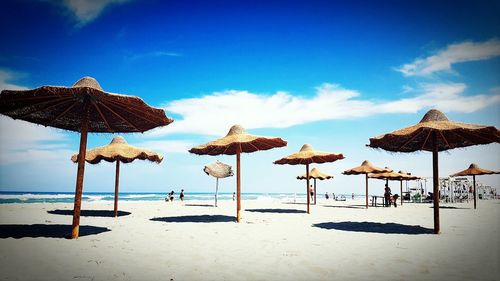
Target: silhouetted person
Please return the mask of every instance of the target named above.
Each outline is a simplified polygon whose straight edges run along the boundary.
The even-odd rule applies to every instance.
[[[390,203],[392,192],[391,194],[391,190],[389,186],[387,185],[389,184],[385,184],[384,195],[385,202],[385,206],[388,207]]]

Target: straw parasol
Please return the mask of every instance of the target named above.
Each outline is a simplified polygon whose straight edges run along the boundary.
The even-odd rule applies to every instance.
[[[418,124],[376,137],[370,139],[370,143],[368,146],[395,152],[413,152],[421,150],[433,152],[433,165],[434,221],[434,234],[440,233],[439,214],[439,189],[438,152],[456,148],[483,144],[496,143],[500,143],[500,131],[494,126],[477,125],[451,121],[441,112],[435,109],[430,109]]]
[[[310,170],[309,178],[312,178],[314,181],[314,205],[316,205],[316,199],[317,195],[316,188],[316,181],[317,179],[322,180],[332,179],[335,177],[331,175],[329,175],[320,171],[316,168],[312,168],[311,172]],[[304,174],[300,176],[297,176],[297,179],[302,180],[307,179],[307,178],[306,174]]]
[[[163,156],[148,150],[129,145],[122,136],[117,136],[112,139],[110,144],[90,150],[86,152],[86,162],[93,164],[97,164],[103,160],[109,162],[116,162],[115,184],[114,205],[115,218],[118,216],[118,196],[119,184],[120,162],[129,163],[137,159],[140,160],[148,160],[159,164],[163,160]],[[72,162],[78,163],[78,154],[74,154],[71,158]]]
[[[392,172],[392,170],[390,169],[384,168],[380,168],[373,165],[370,161],[366,160],[364,161],[363,161],[361,165],[350,169],[343,172],[344,175],[355,175],[364,174],[365,176],[365,184],[366,188],[365,195],[366,208],[368,208],[368,174],[371,174],[387,172]]]
[[[341,153],[339,154],[327,152],[317,151],[313,149],[311,145],[307,144],[304,144],[299,152],[290,155],[284,158],[274,161],[274,164],[285,164],[294,165],[301,164],[306,165],[306,185],[307,209],[307,213],[310,213],[310,206],[309,185],[309,181],[310,177],[309,172],[309,164],[314,163],[318,164],[337,161],[345,158]]]
[[[277,137],[271,137],[257,136],[249,134],[239,125],[233,125],[230,129],[227,135],[224,137],[208,143],[191,148],[188,152],[201,155],[222,155],[220,154],[232,155],[236,154],[237,190],[237,214],[236,218],[237,222],[240,222],[241,199],[240,162],[240,153],[249,153],[261,150],[268,150],[273,148],[286,146],[287,142]]]
[[[19,119],[34,123],[72,131],[81,132],[79,154],[85,156],[88,132],[143,132],[161,126],[169,125],[173,120],[166,117],[165,113],[162,109],[158,109],[148,106],[141,98],[108,93],[103,90],[95,79],[90,77],[84,77],[75,83],[72,87],[44,86],[29,90],[3,90],[0,96],[0,112],[15,119]],[[79,233],[79,224],[84,173],[85,157],[81,157],[78,162],[72,233],[72,238],[77,238]]]
[[[480,175],[499,174],[500,172],[493,171],[485,169],[480,168],[477,164],[472,163],[469,167],[468,169],[458,172],[452,175],[451,176],[451,177],[464,176],[473,176],[473,187],[474,205],[474,209],[476,209],[476,200],[477,194],[476,190],[475,175]]]
[[[217,161],[211,164],[205,165],[203,171],[208,175],[210,175],[216,178],[216,184],[215,203],[215,207],[217,207],[218,187],[218,182],[219,178],[224,178],[235,175],[234,174],[231,166],[221,162],[217,160]]]

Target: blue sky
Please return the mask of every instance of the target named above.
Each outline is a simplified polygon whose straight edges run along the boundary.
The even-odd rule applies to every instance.
[[[345,153],[346,159],[317,167],[336,176],[335,180],[319,183],[319,192],[364,193],[362,177],[340,175],[341,171],[358,165],[367,158],[377,165],[410,171],[417,175],[431,176],[431,153],[395,154],[365,148],[369,138],[417,123],[427,110],[435,107],[445,112],[451,120],[500,126],[500,1],[157,1],[153,0],[63,1],[25,1],[0,2],[0,28],[3,39],[0,45],[0,89],[32,88],[44,85],[70,86],[82,76],[94,76],[106,91],[139,96],[152,106],[161,107],[176,121],[169,126],[142,134],[125,135],[129,143],[154,149],[166,156],[164,162],[159,165],[137,161],[122,167],[121,191],[167,191],[171,190],[212,191],[214,181],[202,172],[202,166],[218,159],[234,166],[235,157],[223,156],[217,157],[190,155],[187,149],[224,135],[232,124],[239,123],[255,134],[278,136],[288,141],[288,147],[242,155],[243,192],[303,192],[304,183],[295,180],[295,176],[304,172],[303,166],[275,166],[272,161],[295,152],[306,142],[321,150]],[[2,116],[0,120],[0,190],[74,191],[76,168],[68,159],[78,149],[79,134],[36,126]],[[441,154],[440,169],[442,176],[464,169],[473,161],[486,168],[500,170],[499,144],[485,146],[454,150]],[[115,165],[104,163],[86,167],[84,191],[112,191]],[[90,134],[88,148],[108,144],[113,135]],[[231,193],[235,188],[235,179],[225,179],[220,189]],[[498,176],[485,176],[480,181],[498,187]],[[371,193],[382,193],[382,184],[373,180]]]

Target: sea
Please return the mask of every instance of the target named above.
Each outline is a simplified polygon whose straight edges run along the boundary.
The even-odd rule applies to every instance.
[[[0,204],[11,203],[74,203],[74,192],[22,192],[0,191]],[[242,200],[269,200],[276,199],[285,201],[288,200],[292,201],[296,198],[303,198],[306,194],[294,193],[241,193]],[[164,201],[167,196],[167,193],[130,192],[132,193],[119,193],[119,201]],[[82,201],[114,201],[114,192],[84,192],[82,196]],[[184,200],[195,200],[210,201],[214,200],[215,192],[186,192]],[[234,193],[218,193],[218,200],[232,200]],[[174,194],[175,200],[179,200],[179,193]]]

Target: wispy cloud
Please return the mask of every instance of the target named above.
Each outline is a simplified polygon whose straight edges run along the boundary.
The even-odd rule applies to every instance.
[[[169,57],[178,57],[183,56],[180,54],[175,52],[159,51],[153,51],[155,52],[139,53],[127,56],[126,57],[127,59],[134,60],[142,59],[147,58]]]
[[[317,121],[358,118],[381,114],[404,113],[415,113],[422,109],[433,107],[449,112],[473,112],[488,106],[496,104],[500,101],[500,95],[496,94],[467,96],[463,95],[466,85],[459,83],[425,84],[421,85],[416,96],[392,101],[377,101],[360,99],[361,95],[358,91],[346,89],[334,84],[326,83],[316,88],[316,94],[311,97],[294,96],[286,92],[278,92],[272,95],[264,95],[252,93],[245,91],[230,90],[222,92],[218,92],[198,98],[176,100],[165,105],[164,109],[169,113],[181,115],[182,119],[150,133],[154,136],[178,133],[185,133],[207,135],[223,135],[232,124],[239,123],[248,129],[263,128],[284,128]]]
[[[72,16],[74,16],[78,22],[80,26],[82,26],[94,20],[108,7],[113,5],[122,4],[132,0],[62,0],[62,5],[71,12]]]
[[[193,142],[181,140],[160,140],[156,141],[146,141],[132,144],[135,146],[141,147],[149,149],[158,153],[187,153],[190,148],[194,146]]]
[[[435,54],[425,58],[420,58],[413,61],[412,63],[406,64],[396,69],[405,76],[425,76],[442,71],[450,71],[453,64],[465,62],[491,59],[500,55],[500,40],[495,38],[484,42],[465,42],[448,45],[446,49],[437,51]]]
[[[67,139],[66,135],[57,129],[49,128],[18,120],[14,120],[8,117],[0,116],[0,130],[3,134],[0,134],[0,165],[5,165],[15,163],[27,162],[50,161],[57,159],[68,161],[74,151],[70,150],[65,143]],[[16,132],[11,134],[6,132]]]
[[[24,75],[17,73],[4,69],[0,69],[0,91],[5,89],[16,90],[22,90],[27,88],[25,87],[13,84],[12,81],[19,78],[20,77]]]
[[[422,84],[420,89],[421,93],[415,97],[402,99],[390,102],[381,103],[376,106],[381,113],[414,113],[421,109],[434,107],[446,112],[454,112],[471,113],[500,102],[500,94],[481,94],[470,96],[461,95],[466,90],[466,85],[462,83],[441,83],[437,84]]]

